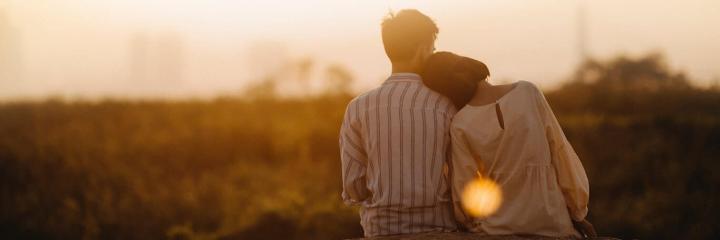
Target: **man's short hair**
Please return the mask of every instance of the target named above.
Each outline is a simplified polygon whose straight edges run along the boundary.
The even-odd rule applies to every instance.
[[[392,62],[399,61],[406,61],[411,59],[422,44],[431,43],[434,41],[439,30],[432,19],[415,9],[407,9],[399,11],[395,14],[391,13],[382,21],[382,36],[385,52]]]

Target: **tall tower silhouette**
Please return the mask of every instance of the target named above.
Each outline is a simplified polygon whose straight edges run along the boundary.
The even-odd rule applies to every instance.
[[[589,59],[588,52],[587,26],[587,18],[586,5],[584,1],[579,1],[577,9],[577,47],[579,64],[582,64]]]
[[[587,21],[586,2],[582,0],[578,2],[577,11],[576,29],[577,37],[577,52],[578,56],[577,65],[577,69],[575,72],[575,78],[580,81],[584,82],[588,80],[588,73],[585,65],[590,58],[588,48],[587,25]]]

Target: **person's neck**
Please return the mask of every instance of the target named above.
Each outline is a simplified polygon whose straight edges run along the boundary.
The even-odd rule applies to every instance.
[[[392,63],[392,73],[413,73],[420,74],[420,72],[418,68],[415,64],[408,62],[395,62],[397,63]]]
[[[476,105],[483,105],[493,101],[496,99],[495,94],[495,85],[493,85],[487,81],[483,80],[483,81],[478,82],[475,93],[472,98],[471,97],[470,103]]]

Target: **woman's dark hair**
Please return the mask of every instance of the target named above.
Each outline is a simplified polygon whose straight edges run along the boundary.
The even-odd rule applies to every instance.
[[[449,98],[454,104],[459,109],[466,105],[471,99],[475,93],[477,84],[485,79],[490,75],[487,66],[483,63],[474,59],[457,55],[449,52],[436,52],[427,61],[422,74],[422,78],[425,85],[435,91]]]

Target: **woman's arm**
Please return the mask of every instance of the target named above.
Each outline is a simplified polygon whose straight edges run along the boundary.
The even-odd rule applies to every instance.
[[[452,189],[452,199],[455,218],[458,224],[469,231],[479,231],[480,226],[478,221],[467,213],[463,208],[462,203],[462,195],[465,185],[477,177],[478,167],[473,155],[470,150],[461,130],[451,128],[451,160],[449,165]]]
[[[588,212],[589,190],[589,185],[587,175],[579,158],[565,136],[563,131],[544,96],[540,90],[536,88],[535,95],[537,100],[540,117],[544,124],[547,138],[549,144],[552,160],[552,164],[556,171],[558,183],[563,194],[568,208],[573,221],[580,222],[584,220]]]

